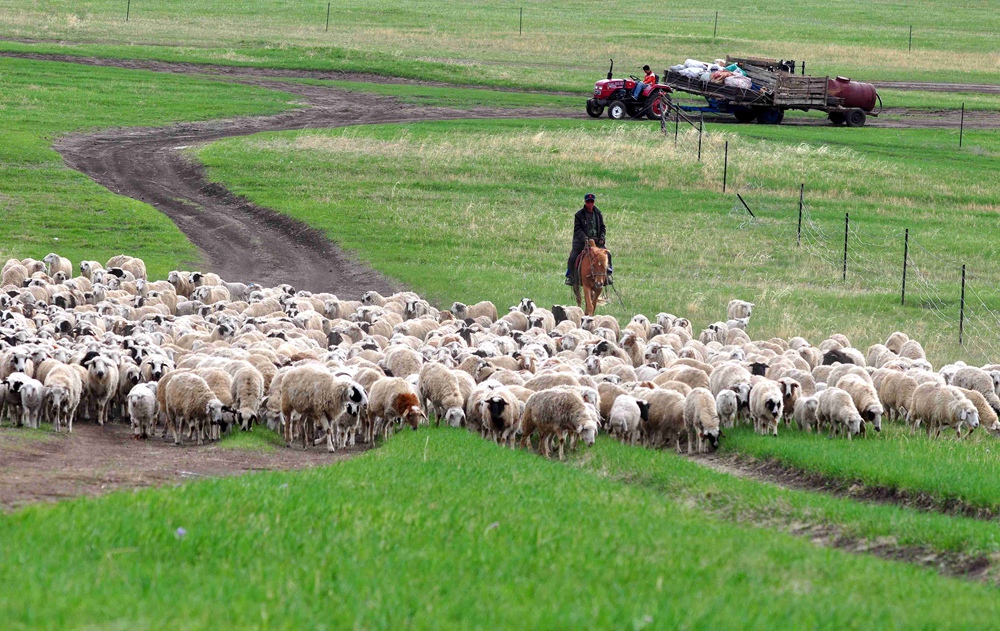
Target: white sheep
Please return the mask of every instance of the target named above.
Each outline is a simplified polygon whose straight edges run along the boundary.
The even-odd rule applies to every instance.
[[[157,413],[156,394],[156,387],[155,383],[141,383],[134,386],[129,392],[126,398],[127,413],[135,439],[145,439],[155,433]]]
[[[489,301],[482,301],[473,305],[469,305],[459,302],[454,302],[450,310],[457,320],[464,320],[475,319],[479,317],[486,317],[492,322],[497,321],[497,310],[494,304]]]
[[[528,448],[532,436],[537,432],[539,436],[539,452],[549,458],[550,454],[550,439],[558,440],[558,451],[560,460],[564,459],[564,445],[569,434],[581,434],[586,442],[592,442],[591,432],[596,436],[597,424],[591,408],[586,404],[580,394],[570,389],[555,389],[541,391],[531,395],[526,402],[521,427],[522,445]]]
[[[62,364],[57,364],[50,369],[44,378],[46,415],[58,433],[64,425],[71,434],[73,421],[82,396],[83,384],[80,372],[70,366]]]
[[[873,385],[859,376],[851,374],[843,377],[836,383],[836,387],[846,391],[850,394],[857,410],[864,421],[872,423],[874,428],[877,432],[881,432],[881,420],[884,410],[876,391]]]
[[[784,399],[780,384],[766,379],[758,382],[751,390],[749,401],[749,411],[754,424],[755,433],[766,434],[770,433],[777,437],[779,422],[783,414],[783,403]]]
[[[167,426],[172,432],[174,444],[181,444],[179,430],[186,429],[189,436],[194,437],[198,445],[203,444],[205,434],[214,434],[214,429],[223,423],[224,404],[215,394],[205,379],[192,372],[186,372],[173,376],[166,385],[164,396]]]
[[[242,431],[252,431],[253,426],[258,420],[264,397],[264,376],[253,366],[248,364],[238,369],[233,376],[230,391],[232,399],[232,406],[236,412],[236,419],[239,423]]]
[[[739,402],[737,393],[732,390],[722,390],[715,398],[717,411],[722,427],[731,428],[734,426],[739,408]]]
[[[729,301],[727,308],[727,318],[730,320],[745,319],[749,320],[752,314],[752,309],[756,304],[737,299]]]
[[[462,394],[458,379],[455,373],[440,363],[430,362],[424,364],[419,373],[419,392],[422,404],[425,410],[436,418],[438,426],[442,418],[452,427],[460,427],[465,423],[464,398]]]
[[[710,390],[703,388],[695,388],[685,397],[684,408],[684,419],[688,434],[688,454],[692,453],[693,444],[696,444],[697,452],[702,454],[705,450],[704,441],[708,441],[712,449],[717,449],[720,436],[720,420],[717,410],[716,401]]]
[[[914,392],[912,406],[909,417],[912,433],[923,421],[928,437],[936,430],[935,436],[940,435],[940,431],[946,426],[954,427],[961,438],[961,426],[968,423],[971,433],[979,424],[979,417],[977,408],[962,392],[958,387],[929,382],[918,386]]]
[[[982,394],[990,405],[996,412],[1000,413],[1000,399],[997,395],[994,386],[993,374],[974,366],[965,366],[956,371],[951,380],[951,385],[972,390],[977,390]]]
[[[647,401],[637,399],[629,394],[619,394],[613,401],[608,414],[608,428],[609,434],[616,437],[623,443],[635,445],[641,437],[641,427],[648,422],[649,405]]]
[[[829,426],[831,436],[844,432],[849,439],[860,433],[860,427],[863,421],[855,406],[851,394],[837,387],[828,387],[816,396],[818,403],[816,413],[818,427]]]
[[[801,431],[811,432],[814,427],[818,427],[817,411],[819,402],[817,396],[800,397],[795,403],[792,416],[798,427]]]
[[[55,253],[50,253],[43,258],[43,262],[46,264],[47,272],[50,277],[54,276],[58,272],[66,273],[67,277],[71,277],[73,273],[73,266],[70,260],[62,257]]]
[[[81,364],[87,368],[87,377],[85,390],[88,400],[95,407],[96,419],[99,425],[103,426],[107,421],[112,399],[117,393],[119,382],[119,371],[116,363],[107,357],[98,355],[85,358]]]

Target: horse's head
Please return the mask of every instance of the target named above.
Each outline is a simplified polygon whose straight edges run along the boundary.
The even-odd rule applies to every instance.
[[[588,254],[584,260],[585,264],[589,263],[590,268],[589,273],[584,273],[583,276],[592,279],[595,288],[600,289],[606,283],[608,262],[608,254],[606,250],[597,246],[593,240],[588,240]]]

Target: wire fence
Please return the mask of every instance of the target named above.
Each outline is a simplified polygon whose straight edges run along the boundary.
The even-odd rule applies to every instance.
[[[804,253],[829,269],[831,277],[842,282],[844,290],[862,292],[873,309],[886,310],[901,308],[920,311],[912,314],[912,321],[927,321],[942,338],[950,341],[972,359],[987,363],[1000,361],[1000,283],[992,269],[975,270],[953,257],[934,251],[908,230],[866,221],[856,216],[843,217],[838,225],[830,220],[820,221],[814,216],[808,203],[802,203],[800,223],[797,219],[798,209],[787,202],[768,202],[754,196],[760,187],[744,184],[740,190],[745,200],[751,202],[749,210],[739,198],[735,200],[727,215],[728,220],[740,230],[765,228],[761,217],[787,216],[788,221],[779,221],[781,231],[788,233],[773,235],[776,240],[786,240],[793,245],[797,242]]]

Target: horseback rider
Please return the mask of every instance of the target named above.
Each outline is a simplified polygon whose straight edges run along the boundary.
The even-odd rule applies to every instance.
[[[601,211],[595,206],[595,196],[592,192],[584,195],[584,206],[575,215],[572,248],[567,267],[565,285],[574,285],[575,266],[577,258],[585,250],[588,240],[592,239],[598,247],[605,249],[605,240],[606,230]],[[608,252],[608,264],[606,284],[609,285],[613,284],[610,252]]]

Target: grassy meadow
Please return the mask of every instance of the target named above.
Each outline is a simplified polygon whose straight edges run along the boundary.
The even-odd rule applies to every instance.
[[[911,565],[817,547],[805,539],[714,517],[656,485],[636,484],[500,448],[458,429],[400,433],[382,448],[338,465],[290,473],[266,473],[27,508],[0,518],[0,580],[19,587],[0,593],[6,629],[103,626],[128,628],[413,627],[418,628],[523,627],[775,627],[871,628],[875,626],[989,626],[994,617],[994,588],[950,579]],[[677,456],[632,450],[643,476],[668,470]],[[627,465],[616,446],[600,444],[593,458],[618,472]],[[984,533],[965,532],[991,550]]]
[[[625,73],[649,62],[657,70],[690,57],[713,59],[728,54],[773,56],[807,61],[807,71],[816,74],[844,74],[871,80],[894,79],[992,83],[1000,66],[996,37],[1000,23],[994,4],[984,0],[963,3],[960,10],[947,0],[919,0],[911,3],[796,0],[770,5],[748,0],[735,0],[720,8],[686,3],[638,4],[615,0],[606,2],[535,0],[523,4],[499,0],[459,5],[441,0],[365,0],[331,5],[328,31],[326,3],[315,0],[225,2],[221,0],[132,1],[126,23],[126,4],[120,0],[54,0],[40,1],[0,0],[0,37],[31,42],[2,42],[0,49],[46,51],[92,55],[139,57],[233,64],[352,70],[469,84],[583,90],[604,72],[611,57]],[[913,30],[913,51],[908,53],[910,26]]]
[[[970,132],[961,151],[951,131],[716,126],[703,137],[702,162],[697,162],[697,133],[683,130],[676,146],[652,124],[546,120],[542,121],[461,121],[268,134],[224,140],[197,151],[211,178],[258,202],[316,226],[369,263],[442,304],[489,299],[504,307],[527,295],[544,305],[570,301],[569,290],[561,285],[573,218],[585,190],[595,191],[606,218],[624,310],[616,301],[603,309],[622,318],[665,311],[689,317],[698,328],[724,317],[727,300],[739,297],[757,303],[750,333],[755,338],[804,336],[817,342],[833,332],[843,332],[861,349],[900,328],[921,340],[933,361],[1000,356],[991,324],[1000,305],[1000,276],[993,263],[1000,252],[992,233],[1000,197],[1000,183],[984,178],[1000,147],[996,132]],[[967,263],[970,274],[965,349],[956,345],[960,264]],[[910,228],[911,262],[907,307],[899,304],[904,228]],[[841,280],[845,212],[852,217],[847,282]],[[795,246],[800,182],[807,183],[802,245]],[[722,192],[724,142],[730,142],[727,193]],[[758,217],[753,222],[734,197],[739,191]]]
[[[0,125],[3,129],[0,159],[0,253],[6,256],[41,258],[54,250],[76,262],[84,258],[105,260],[125,251],[145,259],[149,273],[160,278],[179,265],[197,266],[199,253],[168,218],[144,203],[114,194],[84,175],[66,167],[52,145],[59,136],[69,133],[127,126],[158,126],[175,122],[274,113],[293,106],[291,95],[221,82],[148,72],[85,67],[71,64],[0,58]]]

